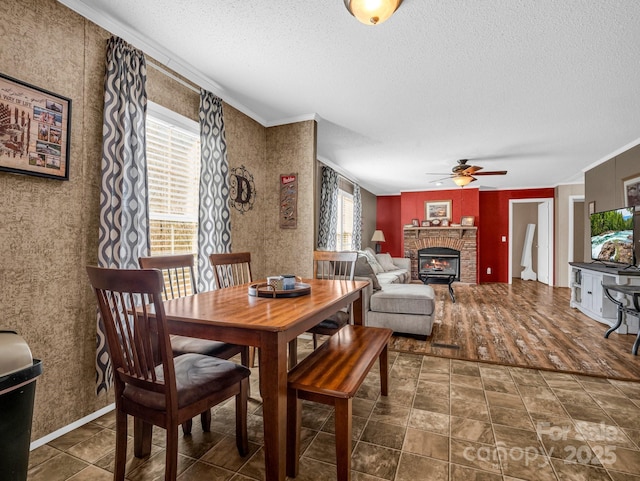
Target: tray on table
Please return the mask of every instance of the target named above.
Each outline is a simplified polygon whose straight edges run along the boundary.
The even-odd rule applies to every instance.
[[[273,298],[289,298],[307,295],[311,292],[311,286],[308,284],[300,282],[296,282],[293,289],[281,290],[277,290],[265,282],[251,283],[248,289],[248,294],[251,296]]]

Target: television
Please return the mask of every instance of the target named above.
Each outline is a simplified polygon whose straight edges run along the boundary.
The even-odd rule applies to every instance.
[[[591,214],[590,219],[591,245],[591,256],[592,260],[608,263],[631,265],[635,265],[634,252],[634,207],[625,207]]]

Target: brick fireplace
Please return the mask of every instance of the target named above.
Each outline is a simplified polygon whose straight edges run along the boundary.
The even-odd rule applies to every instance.
[[[477,280],[477,227],[413,227],[404,229],[404,256],[411,259],[411,268],[412,280],[419,280],[418,273],[418,250],[429,247],[443,247],[460,251],[460,281],[475,284]]]

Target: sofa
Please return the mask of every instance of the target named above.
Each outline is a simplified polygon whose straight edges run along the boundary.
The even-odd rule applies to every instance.
[[[387,254],[376,254],[372,249],[368,248],[359,252],[355,273],[356,279],[369,280],[369,284],[363,291],[363,309],[365,313],[365,325],[377,327],[387,327],[400,334],[408,334],[424,337],[431,335],[435,313],[435,295],[432,287],[422,284],[411,284],[411,260],[407,258],[394,258]]]

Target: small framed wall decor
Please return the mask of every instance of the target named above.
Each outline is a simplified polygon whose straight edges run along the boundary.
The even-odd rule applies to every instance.
[[[0,171],[37,176],[61,180],[69,180],[69,165],[71,100],[67,98],[2,74],[0,74]]]

